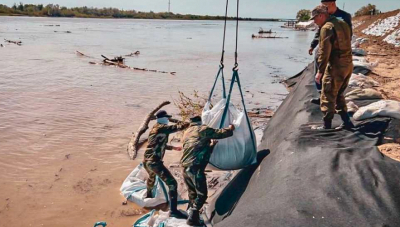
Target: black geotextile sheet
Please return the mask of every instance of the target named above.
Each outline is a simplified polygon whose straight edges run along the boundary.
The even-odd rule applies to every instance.
[[[318,106],[310,103],[310,99],[318,96],[314,86],[312,64],[305,69],[291,92],[276,112],[266,128],[262,143],[259,148],[266,156],[258,167],[253,167],[242,170],[224,190],[214,204],[215,208],[212,223],[217,227],[246,227],[250,226],[281,227],[322,227],[326,226],[349,227],[361,226],[386,227],[400,227],[400,163],[382,155],[378,150],[376,146],[382,138],[391,119],[385,118],[376,118],[356,123],[358,128],[354,131],[340,130],[325,130],[321,131],[311,130],[311,125],[320,124],[322,116]],[[340,125],[340,119],[335,115],[334,126]]]

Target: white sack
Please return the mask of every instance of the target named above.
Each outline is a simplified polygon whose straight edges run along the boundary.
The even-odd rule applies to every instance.
[[[123,183],[120,189],[121,193],[125,198],[141,207],[154,207],[163,203],[167,203],[168,195],[168,188],[162,180],[157,177],[156,180],[153,191],[153,198],[145,198],[147,194],[146,179],[147,181],[148,176],[147,172],[144,168],[142,162],[130,173]],[[178,200],[180,200],[179,192],[178,194]]]
[[[365,88],[367,89],[356,89],[347,93],[345,96],[345,97],[347,101],[352,100],[364,100],[379,99],[383,99],[382,94],[374,89],[370,88]]]
[[[367,106],[362,107],[354,114],[353,118],[356,120],[362,120],[379,116],[384,117],[390,117],[398,119],[400,119],[400,102],[395,101],[391,100],[383,100],[371,104]]]
[[[379,86],[379,83],[371,78],[362,74],[352,74],[351,78],[349,82],[349,87],[367,88],[370,88]]]
[[[215,147],[210,159],[210,163],[217,168],[224,170],[231,170],[240,169],[256,163],[256,144],[254,131],[250,125],[250,130],[249,128],[245,113],[238,110],[234,105],[230,104],[227,115],[225,120],[224,127],[228,127],[232,123],[236,128],[233,134],[233,136],[225,139],[219,140],[219,143]],[[202,113],[202,118],[203,124],[213,128],[219,128],[221,123],[224,110],[226,103],[226,99],[222,99],[210,110],[210,103],[207,101]],[[254,141],[251,139],[253,135]]]

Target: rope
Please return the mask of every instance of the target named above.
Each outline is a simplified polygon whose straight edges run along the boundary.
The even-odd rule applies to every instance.
[[[238,31],[239,25],[239,0],[237,0],[237,9],[236,26],[236,39],[235,56],[235,64],[233,70],[237,70],[238,66],[238,60],[237,62],[238,54],[238,35],[239,29]]]
[[[223,98],[226,98],[226,94],[225,87],[223,71],[223,66],[220,66],[220,68],[218,72],[212,88],[209,95],[208,102],[210,102],[215,89],[216,84],[220,75],[221,75],[223,90]]]
[[[224,68],[224,63],[223,65],[224,59],[225,48],[226,30],[227,18],[228,8],[229,0],[227,0],[226,3],[226,10],[225,14],[224,29],[223,40],[222,51],[220,63],[222,68]]]

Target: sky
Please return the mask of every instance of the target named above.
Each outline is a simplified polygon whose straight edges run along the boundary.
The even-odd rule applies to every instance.
[[[265,18],[295,18],[297,12],[301,9],[311,9],[320,3],[320,0],[240,0],[240,17]],[[21,1],[25,4],[57,4],[69,7],[84,6],[101,8],[104,7],[111,7],[128,10],[133,9],[139,11],[145,11],[164,12],[168,11],[168,0],[116,0],[112,1],[108,0],[17,0],[1,0],[0,4],[5,4],[10,6]],[[175,13],[186,14],[211,15],[224,15],[226,0],[171,0],[171,11]],[[337,0],[337,4],[341,9],[345,3],[345,10],[353,15],[355,11],[369,3],[377,5],[377,8],[383,12],[394,10],[400,8],[400,0],[376,0],[372,1],[366,0]],[[229,12],[232,17],[235,13],[236,1],[230,0]]]

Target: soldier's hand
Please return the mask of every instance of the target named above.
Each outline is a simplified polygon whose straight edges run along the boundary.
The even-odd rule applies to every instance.
[[[176,151],[181,151],[182,149],[182,147],[174,147],[172,148]]]
[[[313,55],[314,48],[310,48],[309,51],[309,55]]]
[[[210,145],[212,147],[216,146],[216,145],[218,142],[218,140],[212,139]]]
[[[231,124],[230,126],[229,124],[229,129],[233,131],[235,130],[235,126]]]
[[[315,81],[317,84],[321,84],[321,79],[323,75],[322,73],[317,73],[315,77]]]

